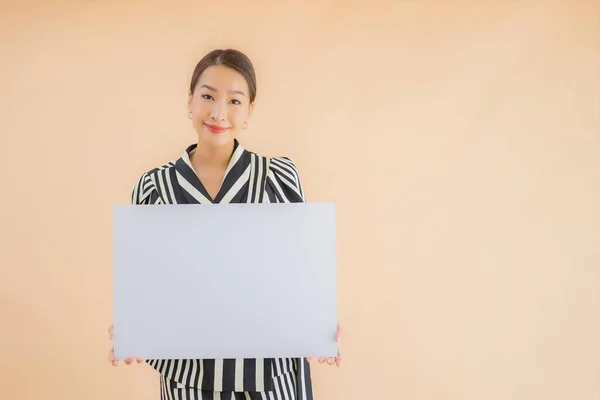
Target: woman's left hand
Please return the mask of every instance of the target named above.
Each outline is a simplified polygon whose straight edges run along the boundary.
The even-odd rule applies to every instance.
[[[340,349],[341,328],[339,324],[338,323],[337,330],[335,335],[335,339],[338,344],[338,353],[336,357],[322,357],[318,358],[319,363],[326,363],[329,365],[334,365],[334,363],[337,367],[341,367],[342,355]]]

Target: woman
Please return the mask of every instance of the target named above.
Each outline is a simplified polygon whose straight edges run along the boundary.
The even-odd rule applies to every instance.
[[[267,158],[247,150],[236,140],[240,129],[246,129],[253,109],[256,95],[256,78],[252,63],[243,53],[232,49],[211,51],[196,66],[191,79],[188,106],[188,116],[198,136],[197,142],[187,148],[179,159],[143,173],[133,189],[132,204],[188,204],[280,202],[305,202],[305,197],[298,173],[292,160],[287,157]],[[229,399],[312,400],[313,396],[309,360],[300,358],[279,359],[171,360],[145,360],[160,373],[161,399],[169,400],[182,399]],[[318,362],[341,365],[341,353],[336,358],[320,358]],[[116,366],[113,347],[109,353],[109,361]],[[126,358],[124,363],[130,365],[134,358]],[[109,330],[109,338],[113,339],[113,326]],[[339,327],[335,338],[339,342]],[[145,361],[138,357],[137,363]]]

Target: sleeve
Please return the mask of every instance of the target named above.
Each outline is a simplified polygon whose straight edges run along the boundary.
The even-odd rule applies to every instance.
[[[281,202],[292,203],[305,202],[306,200],[304,192],[299,175],[298,171],[292,159],[288,157],[275,157],[270,159],[269,173],[267,178],[267,182],[272,190],[272,195],[271,202]]]
[[[314,400],[314,393],[311,375],[310,363],[308,362],[306,358],[296,359],[296,379],[297,383],[296,388],[296,399],[301,400]]]
[[[136,205],[141,205],[150,204],[150,200],[153,187],[153,183],[150,177],[147,172],[139,178],[134,187],[131,196],[131,204]]]
[[[269,200],[280,202],[305,202],[306,198],[298,171],[292,159],[288,157],[275,157],[270,159],[270,170],[268,175],[267,182],[271,187],[270,196],[276,197]],[[310,364],[306,358],[295,358],[295,364],[296,368],[295,373],[296,383],[296,394],[295,398],[299,400],[314,400],[314,395]]]
[[[153,183],[148,173],[144,172],[138,179],[132,191],[131,196],[131,205],[146,205],[151,204],[151,195],[153,188]],[[149,359],[143,361],[148,364],[152,367],[160,372],[159,360],[155,359]]]

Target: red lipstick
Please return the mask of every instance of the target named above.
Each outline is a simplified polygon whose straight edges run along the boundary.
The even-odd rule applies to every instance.
[[[217,134],[225,132],[229,128],[225,127],[217,126],[215,125],[205,124],[208,129],[213,133]]]

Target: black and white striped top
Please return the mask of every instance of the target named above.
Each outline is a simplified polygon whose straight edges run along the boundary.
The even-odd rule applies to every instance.
[[[132,191],[132,204],[146,205],[167,204],[200,204],[305,202],[305,198],[297,170],[292,160],[287,157],[263,157],[247,150],[236,140],[231,158],[226,171],[222,186],[213,200],[191,167],[190,156],[197,145],[193,144],[186,149],[180,158],[142,174]],[[163,379],[171,380],[179,387],[218,392],[269,392],[274,390],[274,379],[288,373],[294,376],[294,398],[300,400],[313,400],[313,392],[309,363],[304,359],[215,359],[193,360],[145,360],[161,374]]]

